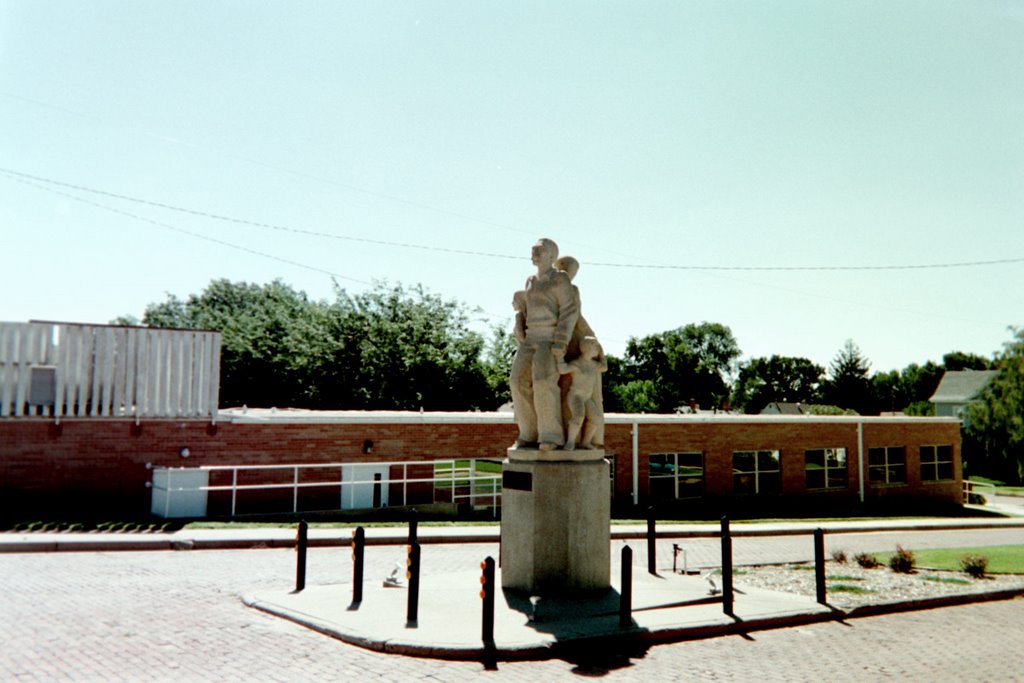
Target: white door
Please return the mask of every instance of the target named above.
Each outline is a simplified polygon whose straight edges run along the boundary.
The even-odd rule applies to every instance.
[[[357,465],[342,465],[342,502],[341,509],[346,510],[380,507],[386,507],[388,503],[388,481],[389,467],[385,465],[359,464]]]

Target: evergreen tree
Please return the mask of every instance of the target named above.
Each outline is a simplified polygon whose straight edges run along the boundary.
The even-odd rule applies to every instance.
[[[870,364],[853,341],[849,338],[830,364],[828,380],[823,385],[823,395],[826,403],[863,414],[871,413],[871,384],[868,378]]]

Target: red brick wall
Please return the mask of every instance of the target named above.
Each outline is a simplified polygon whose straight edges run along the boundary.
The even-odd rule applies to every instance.
[[[172,420],[143,421],[137,428],[131,420],[66,419],[58,426],[46,418],[0,419],[0,514],[10,516],[39,505],[108,508],[142,514],[150,509],[147,466],[254,465],[333,462],[362,463],[469,458],[503,459],[516,434],[514,424],[219,423],[215,427],[204,421]],[[814,496],[856,496],[859,484],[857,465],[857,425],[851,422],[743,421],[730,422],[694,422],[639,425],[639,493],[643,504],[648,492],[648,454],[663,452],[700,451],[705,454],[705,483],[707,499],[726,499],[732,496],[732,452],[738,450],[776,449],[781,451],[782,497],[807,497],[804,473],[804,449],[842,447],[847,451],[849,488],[846,492],[810,494]],[[907,485],[865,488],[867,498],[905,494],[957,503],[960,496],[960,437],[957,423],[907,419],[864,423],[864,455],[871,446],[907,446]],[[632,495],[632,425],[607,424],[605,450],[616,458],[615,501],[628,505]],[[953,445],[955,482],[921,483],[918,449],[920,445]],[[290,470],[283,474],[246,475],[253,481],[276,481],[293,476]],[[366,440],[374,442],[371,454],[362,453]],[[186,460],[178,454],[186,446],[191,454]],[[223,474],[210,483],[224,483]]]
[[[732,455],[734,451],[755,450],[779,450],[780,454],[782,497],[855,497],[859,496],[858,447],[857,424],[850,422],[764,422],[699,422],[679,424],[638,424],[639,494],[642,502],[647,498],[649,481],[648,456],[653,453],[703,452],[705,465],[705,496],[709,499],[725,499],[733,496]],[[898,494],[910,494],[932,500],[957,503],[961,495],[961,462],[959,425],[949,422],[914,421],[910,419],[863,423],[864,466],[867,466],[868,448],[882,446],[906,446],[907,482],[903,485],[865,485],[865,498],[869,499]],[[816,448],[846,448],[848,484],[847,490],[807,491],[804,450]],[[632,441],[632,425],[617,424],[607,426],[606,451],[616,455],[616,497],[631,497]],[[954,481],[922,482],[920,476],[920,449],[921,445],[952,445]]]

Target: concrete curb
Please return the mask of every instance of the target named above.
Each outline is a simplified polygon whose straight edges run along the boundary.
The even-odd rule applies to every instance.
[[[329,623],[311,617],[283,616],[250,594],[242,596],[243,604],[279,618],[284,618],[351,645],[377,652],[425,658],[459,661],[535,661],[559,658],[571,658],[574,652],[585,646],[591,653],[596,648],[627,645],[644,647],[781,629],[835,621],[843,622],[849,619],[865,618],[971,604],[1024,598],[1024,587],[990,592],[946,596],[857,607],[848,611],[832,607],[830,612],[808,612],[747,620],[735,618],[734,622],[682,627],[671,627],[655,630],[641,628],[625,629],[620,632],[576,637],[541,645],[525,644],[505,646],[453,647],[441,645],[424,646],[395,640],[376,640],[341,630]]]
[[[261,548],[293,548],[296,542],[294,534],[285,528],[272,532],[245,534],[245,530],[174,532],[169,534],[119,533],[103,534],[47,532],[37,533],[0,533],[0,553],[83,552],[256,549]],[[889,524],[770,524],[758,525],[732,524],[731,535],[735,538],[810,535],[820,526],[829,535],[860,533],[912,531],[943,531],[1018,528],[1024,528],[1024,518],[1004,520],[947,523],[926,521]],[[421,527],[417,531],[420,544],[451,544],[496,543],[500,538],[499,527],[460,532],[458,527]],[[657,539],[698,538],[718,538],[721,530],[715,525],[688,526],[665,524],[655,534]],[[311,529],[308,547],[342,547],[351,545],[350,529],[330,530]],[[367,545],[406,545],[408,531],[402,527],[389,527],[384,529],[370,529],[365,541]],[[646,530],[634,525],[611,530],[611,540],[646,539]]]

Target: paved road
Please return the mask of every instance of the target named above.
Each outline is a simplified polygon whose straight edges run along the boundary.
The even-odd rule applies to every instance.
[[[244,592],[292,585],[295,553],[287,550],[262,550],[37,554],[0,555],[0,680],[9,681],[259,681],[408,680],[453,681],[476,679],[483,671],[481,664],[417,659],[368,652],[245,607],[237,597]],[[506,680],[572,680],[580,676],[600,676],[610,680],[786,681],[961,680],[1024,681],[1024,600],[1015,600],[756,633],[747,638],[734,637],[654,647],[644,653],[589,652],[572,661],[501,663],[486,675]],[[871,533],[829,537],[849,552],[893,549],[897,542],[911,548],[1023,543],[1024,529],[986,531]],[[810,541],[807,537],[736,539],[736,558],[739,563],[793,561],[809,557]],[[424,546],[424,575],[472,566],[497,550],[493,544]],[[308,583],[327,584],[349,580],[349,549],[311,549]],[[367,576],[384,576],[403,556],[401,547],[375,547],[367,549]],[[717,560],[717,540],[696,539],[683,542],[695,564],[714,564]],[[659,543],[660,566],[671,565],[671,542]],[[637,552],[638,565],[647,561]]]

